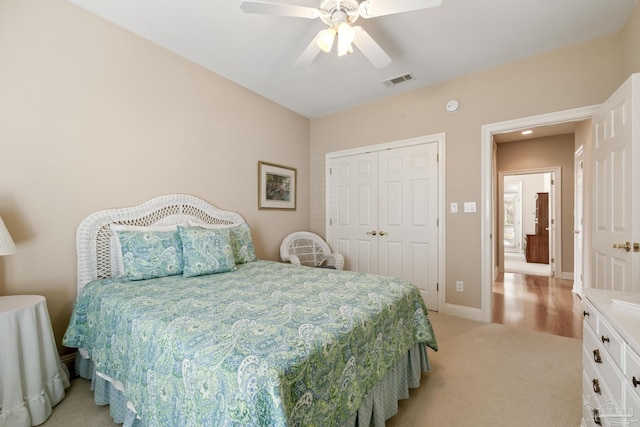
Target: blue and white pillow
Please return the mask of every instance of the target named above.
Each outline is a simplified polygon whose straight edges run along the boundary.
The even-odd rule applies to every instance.
[[[122,251],[117,232],[122,231],[152,232],[161,231],[170,231],[177,232],[177,225],[182,225],[186,226],[189,224],[185,222],[186,223],[163,225],[156,225],[142,226],[122,224],[110,224],[110,227],[112,235],[110,242],[111,264],[111,273],[112,277],[126,277],[122,259]]]
[[[248,224],[244,223],[236,225],[206,224],[199,224],[190,221],[190,226],[198,226],[204,228],[213,230],[220,229],[228,229],[230,232],[230,240],[234,255],[234,259],[236,265],[254,261],[258,260],[257,259],[250,229]]]
[[[183,270],[183,252],[182,243],[178,231],[134,231],[116,230],[121,250],[123,270],[126,276],[132,280],[140,280],[181,274]]]
[[[178,226],[178,232],[182,241],[184,265],[183,268],[183,276],[190,277],[208,274],[222,273],[232,271],[236,269],[233,251],[230,238],[230,230],[225,228],[217,229],[209,229],[201,227],[188,227]]]

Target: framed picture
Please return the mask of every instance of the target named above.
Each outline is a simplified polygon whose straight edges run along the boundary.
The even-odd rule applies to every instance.
[[[275,164],[259,161],[258,166],[258,209],[285,209],[296,210],[296,187],[297,169]]]

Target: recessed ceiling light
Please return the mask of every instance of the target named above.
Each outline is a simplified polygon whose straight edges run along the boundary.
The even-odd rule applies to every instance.
[[[534,131],[530,130],[524,130],[526,131],[522,131],[521,134],[524,135],[528,135],[532,133]]]

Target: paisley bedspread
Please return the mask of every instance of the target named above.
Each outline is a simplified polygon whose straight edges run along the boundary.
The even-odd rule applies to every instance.
[[[76,301],[70,325],[63,340],[65,346],[87,349],[97,371],[122,383],[126,398],[147,426],[324,426],[339,425],[357,410],[363,398],[407,350],[417,341],[437,350],[437,345],[424,303],[416,287],[400,279],[352,272],[310,268],[266,261],[256,261],[238,266],[237,271],[189,278],[174,276],[138,281],[115,279],[97,280],[86,285]]]

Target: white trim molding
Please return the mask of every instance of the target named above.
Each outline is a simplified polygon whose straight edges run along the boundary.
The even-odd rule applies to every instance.
[[[494,147],[493,134],[519,130],[527,128],[588,119],[592,118],[599,106],[594,105],[584,107],[533,116],[482,125],[481,130],[481,199],[482,203],[481,216],[481,321],[492,322],[492,292],[495,257],[493,239],[495,232],[494,202],[496,197],[494,161]]]

